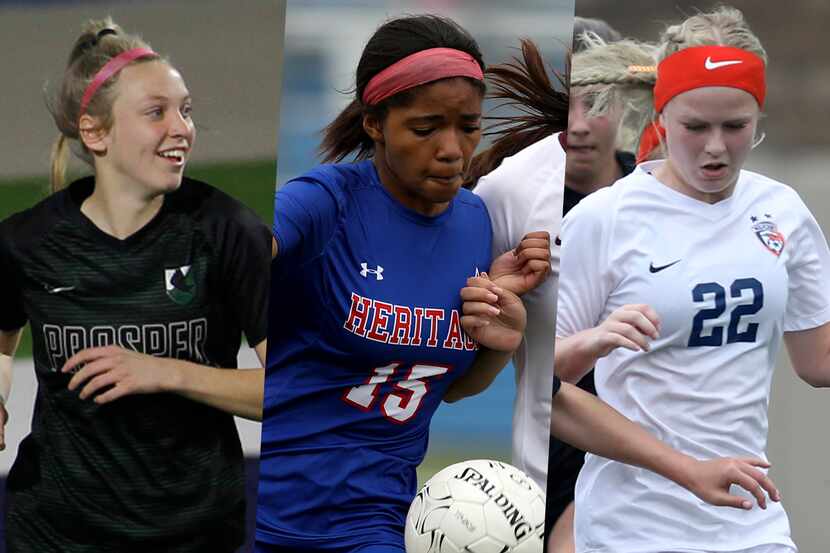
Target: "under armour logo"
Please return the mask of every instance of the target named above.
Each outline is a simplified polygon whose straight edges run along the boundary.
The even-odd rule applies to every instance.
[[[366,278],[370,274],[374,274],[377,281],[383,280],[383,274],[382,274],[384,270],[382,266],[378,265],[375,269],[368,268],[368,264],[365,262],[361,262],[361,269],[360,273],[362,277]]]

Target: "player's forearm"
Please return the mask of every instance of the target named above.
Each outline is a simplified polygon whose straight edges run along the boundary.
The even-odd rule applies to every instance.
[[[9,355],[0,354],[0,400],[4,405],[9,398],[12,380],[12,371],[13,357]]]
[[[181,360],[168,360],[171,364],[171,379],[168,385],[169,391],[247,419],[262,420],[262,408],[264,389],[264,369],[225,369],[209,367]]]
[[[19,329],[14,331],[0,331],[0,396],[4,404],[9,398],[12,381],[12,372],[13,358],[19,344],[22,334],[23,329]]]
[[[476,395],[486,390],[495,379],[499,373],[509,362],[513,352],[504,352],[481,348],[478,353],[473,364],[466,373],[451,385],[443,398],[445,402],[451,403],[470,396]]]
[[[689,487],[691,469],[694,459],[675,450],[660,441],[639,425],[631,421],[596,397],[572,385],[563,382],[559,393],[554,397],[551,420],[551,435],[576,447],[603,457],[650,470],[672,480],[685,487]]]
[[[576,383],[594,367],[598,358],[590,347],[590,329],[564,338],[556,338],[554,364],[555,373],[563,382]]]

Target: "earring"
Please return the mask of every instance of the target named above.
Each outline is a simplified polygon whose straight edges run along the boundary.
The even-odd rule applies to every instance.
[[[766,134],[762,130],[762,132],[759,138],[751,145],[751,149],[755,149],[758,146],[764,141]]]

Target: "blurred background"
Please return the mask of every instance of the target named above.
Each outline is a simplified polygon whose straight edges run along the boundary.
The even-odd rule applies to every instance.
[[[768,55],[766,116],[761,124],[767,139],[750,154],[746,167],[791,185],[797,190],[821,225],[826,236],[830,236],[830,194],[826,176],[830,170],[830,139],[827,135],[830,113],[826,106],[830,93],[830,51],[823,44],[827,37],[826,26],[830,18],[830,3],[820,0],[795,0],[782,4],[744,0],[734,0],[726,3],[742,10],[752,29],[759,37]],[[795,541],[802,553],[825,553],[830,551],[830,526],[827,522],[827,499],[830,494],[830,440],[826,429],[830,414],[830,391],[813,389],[794,374],[783,348],[772,386],[768,456],[772,464],[771,475],[781,490],[784,504],[789,515]],[[630,4],[609,0],[576,0],[576,16],[603,18],[627,37],[655,41],[666,24],[679,21],[697,11],[707,11],[724,2],[712,0],[640,0],[632,10]]]
[[[114,2],[57,0],[43,1],[0,0],[0,67],[3,83],[3,97],[0,107],[0,219],[33,205],[48,194],[49,151],[57,132],[47,110],[45,98],[58,86],[71,48],[85,21],[110,15],[128,32],[140,34],[180,70],[194,99],[194,117],[198,131],[192,158],[185,174],[211,183],[250,205],[270,227],[273,214],[273,196],[276,161],[280,72],[284,25],[285,0],[247,0],[241,3],[216,0],[151,0]],[[36,387],[28,332],[15,360],[13,389],[8,405],[10,420],[6,430],[7,449],[0,453],[0,493],[5,490],[5,476],[15,457],[19,443],[29,432]],[[249,510],[255,507],[260,424],[237,420],[248,462]],[[259,366],[256,357],[249,348],[242,348],[239,366]],[[88,174],[88,168],[76,160],[70,176]],[[0,551],[4,550],[5,539],[0,540]]]
[[[574,0],[518,0],[507,5],[494,0],[322,1],[288,2],[286,21],[278,176],[278,184],[303,173],[319,163],[315,155],[321,131],[353,97],[354,75],[362,49],[375,29],[386,20],[400,15],[430,12],[449,16],[466,28],[480,44],[487,65],[506,62],[519,53],[519,39],[527,37],[536,41],[552,70],[564,71],[565,46],[570,45]],[[511,447],[512,403],[515,391],[514,370],[510,365],[484,394],[451,405],[442,404],[432,422],[428,454],[418,473],[421,482],[443,467],[458,461],[474,458],[493,458],[510,461]],[[485,115],[494,107],[486,103]],[[549,421],[538,421],[547,427]]]

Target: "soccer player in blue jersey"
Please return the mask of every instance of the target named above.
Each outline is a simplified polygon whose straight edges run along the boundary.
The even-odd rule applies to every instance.
[[[442,400],[463,398],[503,366],[521,339],[526,314],[516,295],[539,283],[549,267],[549,238],[547,233],[525,237],[520,247],[491,264],[491,226],[483,202],[460,187],[480,137],[484,66],[477,43],[453,21],[431,15],[394,19],[381,26],[367,44],[357,69],[356,98],[327,129],[321,148],[326,160],[339,161],[356,151],[358,162],[321,166],[281,187],[276,196],[269,335],[257,524],[257,551],[403,552],[403,523],[417,484],[415,469],[425,455],[430,419]]]

